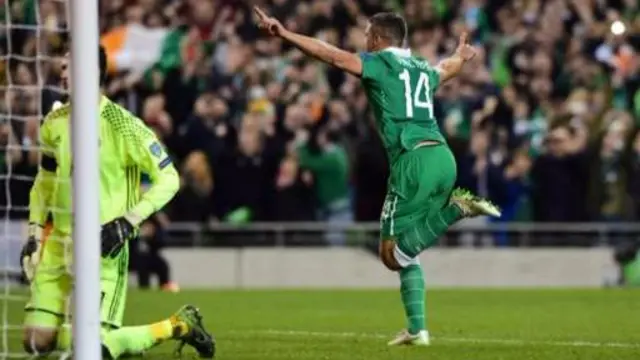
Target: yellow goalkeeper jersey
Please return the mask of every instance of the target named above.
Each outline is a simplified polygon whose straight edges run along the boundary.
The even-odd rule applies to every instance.
[[[179,177],[171,159],[153,132],[139,119],[123,108],[105,97],[101,97],[98,115],[95,120],[99,121],[99,141],[100,183],[90,185],[100,192],[100,215],[102,224],[124,215],[136,225],[161,208],[174,196],[179,187]],[[67,104],[52,111],[46,116],[41,128],[41,161],[38,173],[30,194],[30,222],[44,225],[49,211],[52,215],[54,231],[64,234],[71,234],[73,225],[72,202],[73,188],[72,179],[73,161],[70,120],[71,106]],[[140,176],[142,172],[149,174],[153,185],[142,195],[140,189]],[[95,119],[84,119],[89,122]]]

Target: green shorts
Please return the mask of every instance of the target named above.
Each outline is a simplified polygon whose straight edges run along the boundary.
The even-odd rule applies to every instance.
[[[30,298],[25,308],[25,326],[58,327],[65,322],[70,309],[69,305],[72,300],[73,278],[72,273],[72,256],[73,246],[71,242],[56,240],[64,237],[54,231],[43,245],[40,262],[36,270],[30,289]],[[126,246],[117,258],[111,259],[101,259],[101,320],[103,327],[114,328],[119,328],[122,324],[126,300],[128,276],[128,250]]]
[[[425,221],[427,217],[434,214],[447,204],[455,183],[457,174],[455,158],[447,145],[425,146],[402,154],[391,166],[387,192],[380,219],[381,238],[385,240],[395,238],[407,228],[417,221]]]

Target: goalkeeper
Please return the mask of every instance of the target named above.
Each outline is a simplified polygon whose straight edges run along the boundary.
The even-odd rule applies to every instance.
[[[175,339],[180,342],[179,350],[185,344],[192,346],[201,357],[212,358],[215,350],[213,338],[204,328],[201,315],[195,307],[187,305],[165,320],[146,326],[122,327],[126,298],[129,256],[127,243],[137,235],[137,228],[142,221],[161,208],[174,196],[179,187],[179,177],[169,157],[151,130],[125,109],[101,95],[98,112],[100,151],[100,183],[95,186],[100,191],[101,241],[101,314],[103,353],[104,358],[118,359],[122,356],[139,354],[166,340]],[[25,308],[25,328],[23,341],[25,350],[33,354],[44,354],[55,350],[66,351],[71,348],[71,328],[64,323],[67,300],[73,288],[73,278],[70,272],[72,255],[72,191],[71,176],[73,167],[70,136],[70,104],[65,104],[50,112],[46,117],[41,128],[42,153],[40,167],[30,194],[29,237],[21,256],[23,269],[31,284],[30,298]],[[53,230],[45,243],[41,245],[42,229],[49,211],[53,214]],[[144,195],[139,194],[140,171],[150,174],[153,185]],[[62,86],[70,92],[70,72],[67,55],[64,61],[61,76]],[[104,83],[107,62],[104,48],[99,47],[100,83]],[[85,241],[77,238],[73,241]]]

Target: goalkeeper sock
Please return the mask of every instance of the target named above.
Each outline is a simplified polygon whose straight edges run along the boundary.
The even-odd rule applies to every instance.
[[[457,206],[453,204],[448,204],[437,213],[427,218],[425,222],[420,223],[407,229],[407,230],[400,234],[397,240],[397,246],[400,251],[410,259],[414,258],[420,253],[426,249],[434,245],[437,241],[448,229],[452,225],[463,218],[461,209]]]
[[[169,319],[149,325],[140,326],[126,327],[111,331],[103,336],[103,345],[108,351],[112,359],[117,359],[123,355],[138,355],[167,340],[185,335],[188,330],[188,325],[174,317],[169,318]]]
[[[414,335],[425,329],[425,286],[422,268],[420,265],[415,264],[405,267],[399,271],[401,285],[400,288],[402,301],[408,323],[407,328],[410,334]]]
[[[56,341],[56,350],[63,352],[70,351],[72,346],[72,329],[71,324],[67,324],[65,323],[59,328]]]

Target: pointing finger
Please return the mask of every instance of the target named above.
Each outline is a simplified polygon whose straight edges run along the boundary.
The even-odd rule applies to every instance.
[[[267,16],[258,6],[254,6],[253,8],[254,12],[258,17],[261,20],[263,20],[268,17]]]
[[[468,34],[465,30],[460,36],[459,40],[459,44],[462,45],[467,44],[468,38]]]

